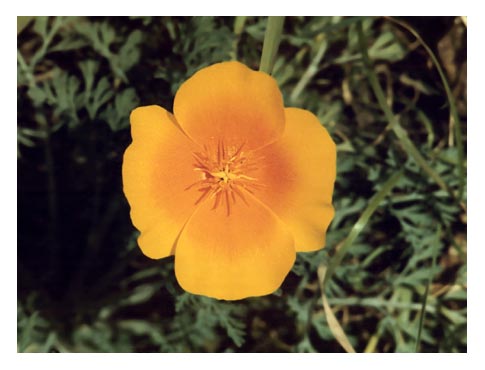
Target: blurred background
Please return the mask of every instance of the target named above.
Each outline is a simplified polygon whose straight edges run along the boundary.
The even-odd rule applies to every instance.
[[[258,70],[267,18],[263,17],[18,17],[17,83],[18,201],[18,352],[342,352],[324,310],[317,271],[320,265],[336,268],[323,291],[349,341],[358,352],[467,352],[466,207],[467,30],[465,17],[371,18],[367,17],[287,17],[273,73],[283,92],[286,106],[302,107],[315,113],[338,145],[338,172],[334,195],[335,217],[328,232],[326,249],[312,253],[301,253],[281,288],[274,295],[229,302],[188,294],[178,286],[173,273],[173,257],[155,261],[144,257],[135,242],[138,235],[131,222],[128,205],[122,191],[121,166],[124,149],[130,144],[129,112],[138,105],[158,104],[171,111],[174,95],[181,83],[202,67],[232,58]],[[366,227],[351,244],[344,242],[361,225]],[[375,194],[382,194],[374,210],[367,209]],[[343,245],[346,251],[339,260],[336,254]]]

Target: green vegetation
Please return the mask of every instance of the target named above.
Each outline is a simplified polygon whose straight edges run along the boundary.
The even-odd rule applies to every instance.
[[[280,45],[275,58],[268,49],[261,68],[271,70],[284,95],[286,106],[299,106],[314,112],[338,144],[338,161],[334,200],[336,214],[327,236],[327,247],[319,252],[299,254],[294,268],[276,294],[233,302],[220,301],[187,293],[178,286],[173,273],[173,257],[156,261],[144,257],[136,245],[137,233],[130,222],[128,206],[121,188],[122,153],[130,142],[129,111],[140,105],[157,104],[171,110],[174,95],[181,83],[202,67],[224,60],[236,59],[256,70],[260,68],[267,21],[266,17],[18,17],[18,131],[18,352],[341,352],[352,347],[358,352],[467,352],[466,141],[466,26],[460,17],[380,18],[356,17],[285,17]]]

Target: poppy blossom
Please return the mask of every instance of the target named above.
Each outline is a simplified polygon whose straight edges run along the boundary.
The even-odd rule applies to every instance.
[[[124,155],[122,171],[124,191],[131,207],[131,218],[134,225],[141,233],[137,242],[144,254],[154,260],[175,254],[175,274],[180,286],[189,292],[227,300],[232,300],[272,293],[280,286],[294,263],[296,252],[314,251],[324,247],[326,230],[333,217],[332,195],[336,172],[336,147],[328,133],[313,114],[306,110],[284,107],[282,96],[275,80],[265,73],[254,71],[239,62],[222,62],[202,69],[182,84],[175,96],[173,114],[156,105],[136,108],[130,115],[132,140]]]

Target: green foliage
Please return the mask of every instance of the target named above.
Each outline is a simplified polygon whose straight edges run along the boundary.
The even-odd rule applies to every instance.
[[[113,52],[112,50],[117,42],[117,32],[109,23],[105,22],[96,23],[88,22],[77,22],[75,29],[97,53],[105,58],[109,61],[110,67],[115,77],[119,78],[124,82],[128,82],[125,72],[130,69],[138,62],[140,55],[138,45],[141,41],[142,35],[139,30],[135,30],[127,35],[121,47],[117,48],[117,52]]]
[[[327,235],[327,247],[315,253],[300,253],[282,287],[273,295],[234,302],[220,301],[183,292],[174,278],[172,257],[154,262],[140,254],[122,190],[120,169],[124,150],[130,141],[129,114],[138,105],[157,104],[171,110],[174,95],[181,83],[200,68],[224,60],[237,59],[258,70],[266,24],[265,17],[233,17],[38,17],[19,28],[18,43],[18,241],[18,352],[342,352],[329,326],[322,305],[317,272],[319,266],[329,266],[373,196],[381,191],[389,178],[399,171],[403,173],[379,204],[339,262],[326,287],[328,301],[352,345],[359,352],[414,352],[419,331],[421,352],[467,352],[466,186],[459,143],[461,133],[449,122],[451,105],[459,117],[466,149],[466,49],[466,27],[450,18],[428,18],[426,31],[419,28],[419,19],[408,19],[435,51],[436,40],[453,38],[452,48],[438,52],[456,101],[451,104],[437,70],[430,68],[430,56],[405,29],[388,19],[361,17],[287,17],[272,75],[281,87],[286,106],[299,106],[314,112],[336,141],[338,149],[338,172],[334,195],[335,216]],[[455,195],[464,183],[464,196],[461,202],[439,187],[420,162],[419,156]],[[378,100],[369,78],[374,73],[386,101]],[[369,60],[362,53],[358,32],[361,23]],[[412,143],[420,156],[409,155],[403,136]],[[395,119],[402,131],[393,132]]]
[[[156,78],[161,78],[171,82],[171,93],[174,94],[182,82],[201,68],[222,61],[230,60],[235,36],[229,27],[218,20],[214,17],[191,17],[179,22],[171,18],[163,18],[162,21],[167,30],[172,46],[171,53],[167,55],[165,60],[159,64],[159,69],[156,74]],[[184,70],[180,72],[180,67],[175,63],[174,65],[174,60],[181,59]]]

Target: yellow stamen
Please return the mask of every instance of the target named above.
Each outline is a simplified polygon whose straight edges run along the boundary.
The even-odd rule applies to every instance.
[[[201,179],[187,188],[188,189],[197,186],[202,195],[196,202],[196,204],[205,199],[214,199],[214,210],[224,202],[228,215],[230,214],[231,204],[235,204],[237,197],[242,199],[245,204],[244,194],[258,188],[262,184],[258,184],[255,177],[248,176],[248,174],[257,169],[257,158],[250,154],[243,152],[243,144],[237,148],[232,146],[228,147],[221,140],[212,153],[206,146],[204,152],[194,154],[195,161],[194,166],[194,171],[201,172]]]

